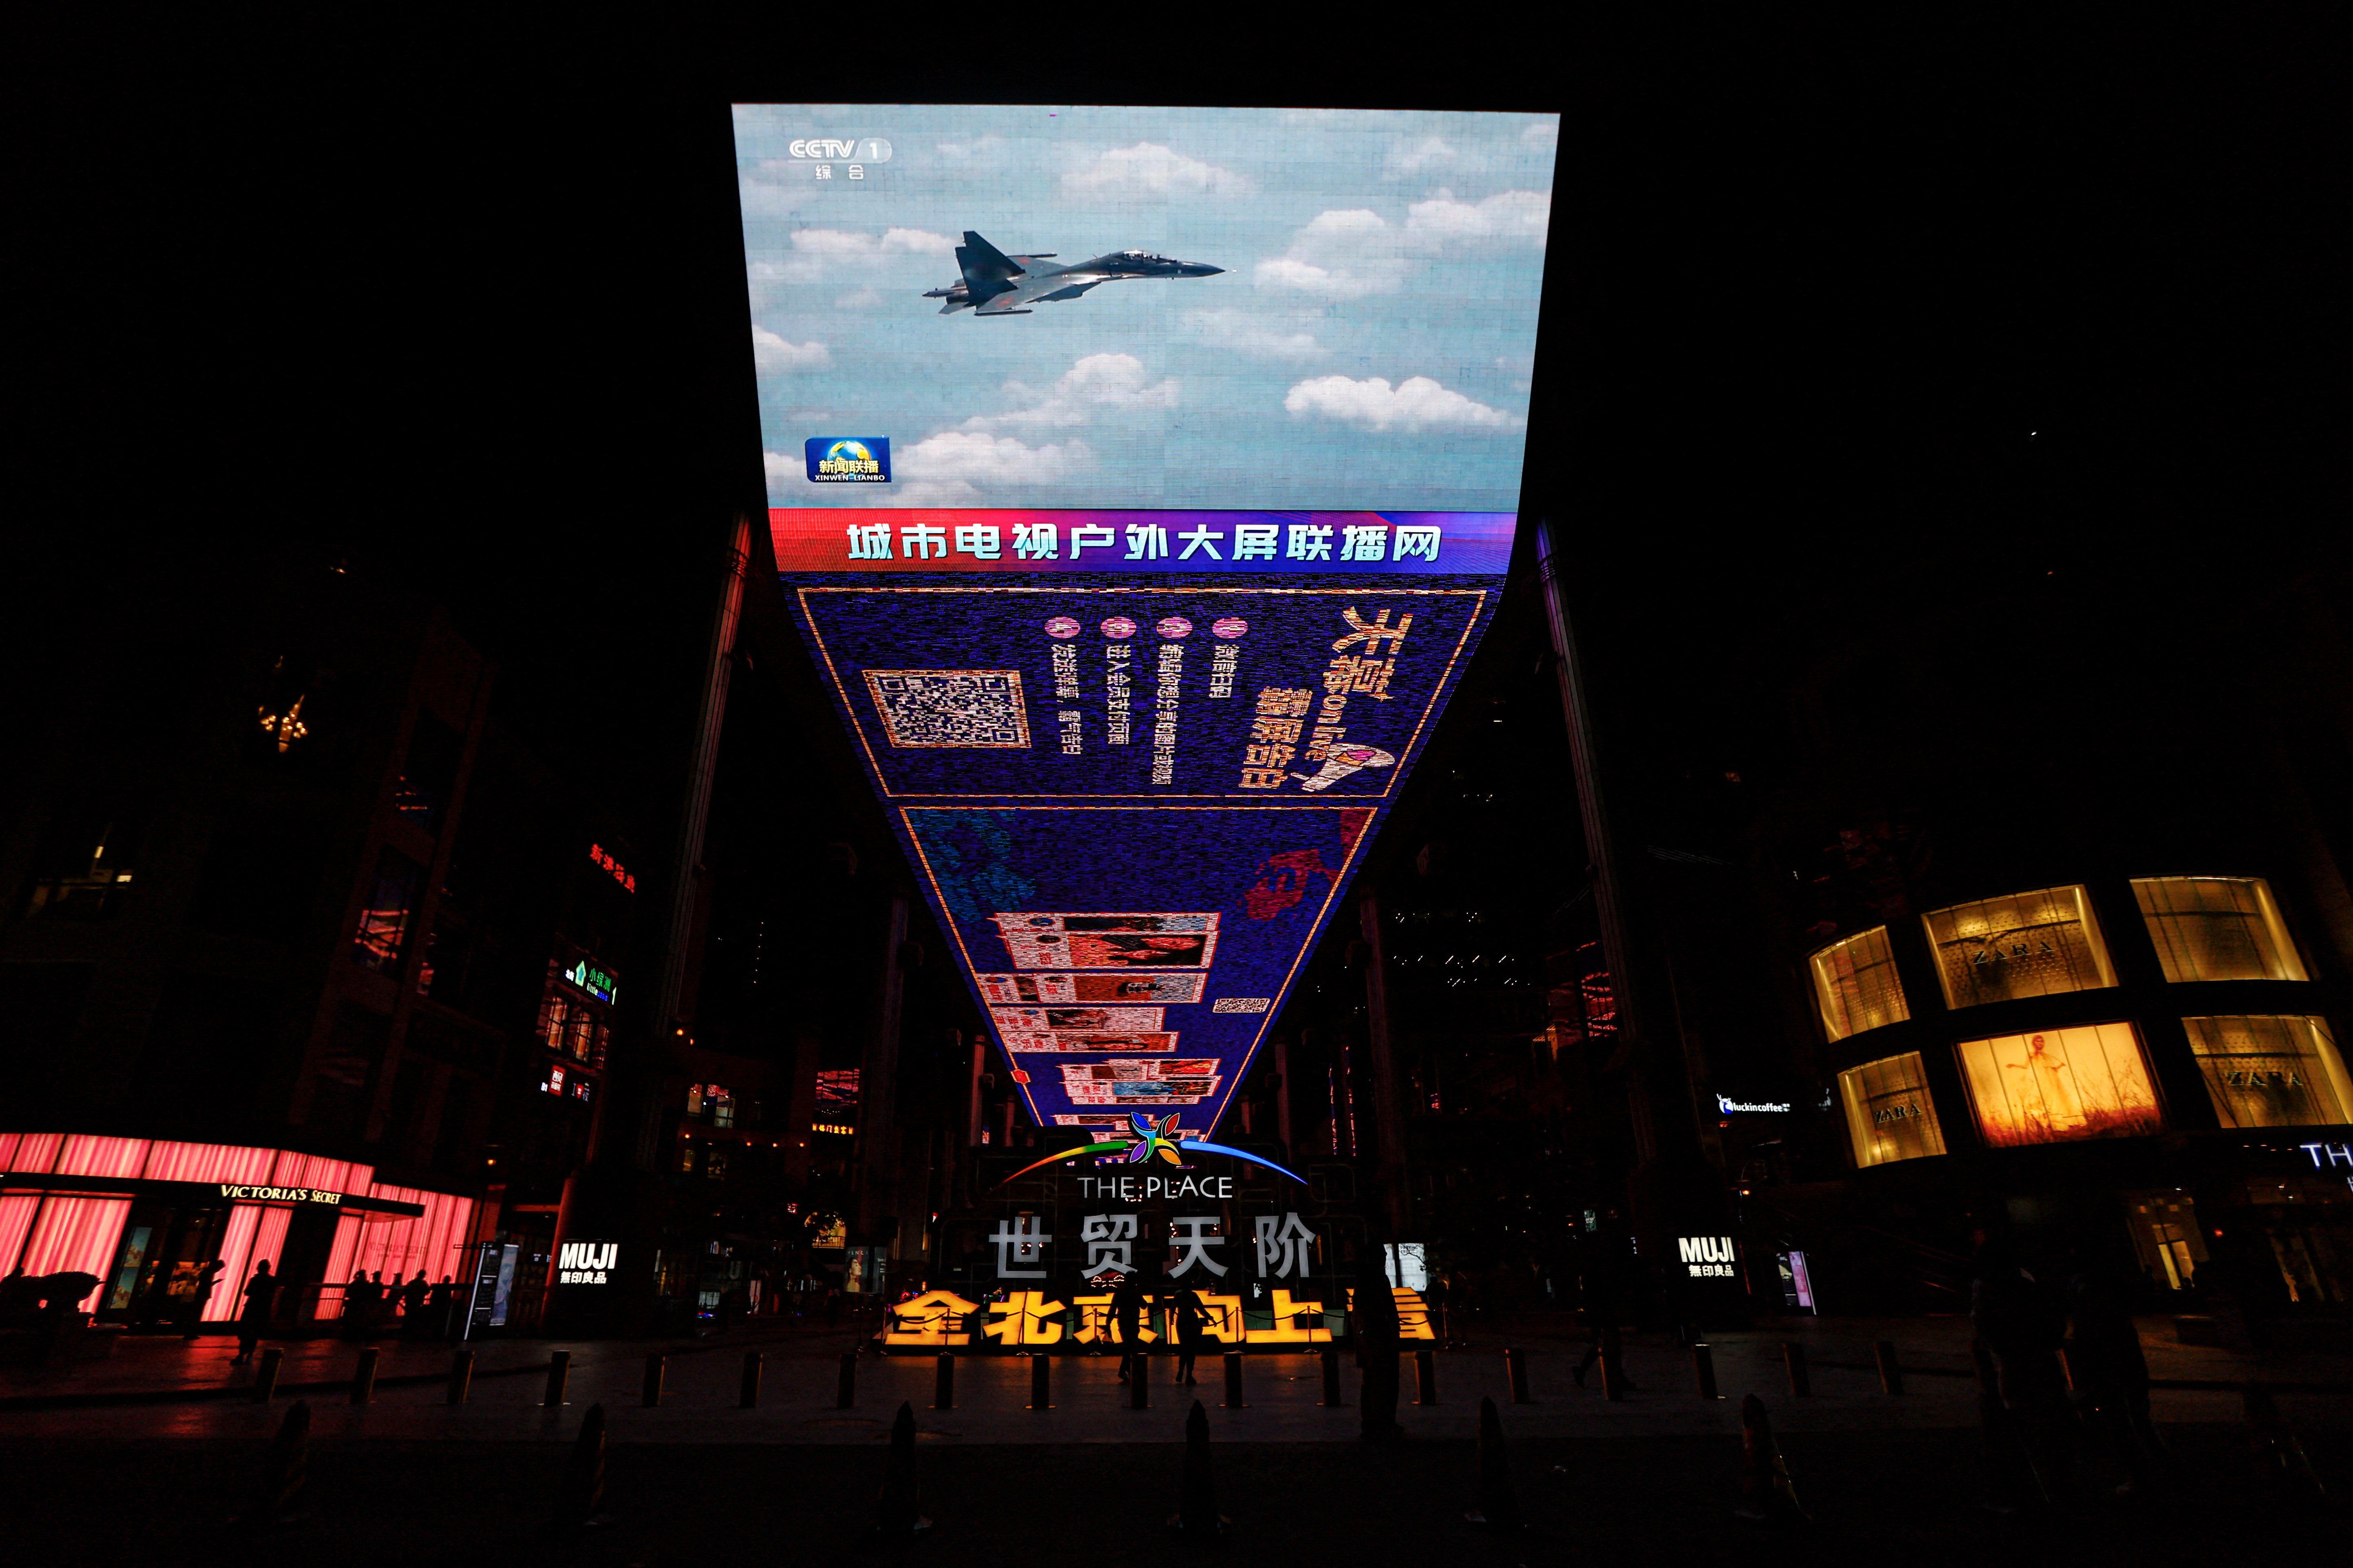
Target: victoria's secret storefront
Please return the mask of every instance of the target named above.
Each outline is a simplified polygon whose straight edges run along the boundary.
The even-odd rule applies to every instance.
[[[79,1134],[0,1132],[0,1271],[37,1276],[79,1272],[98,1276],[100,1285],[79,1304],[103,1320],[170,1321],[184,1313],[204,1263],[217,1258],[225,1266],[203,1315],[216,1321],[236,1316],[239,1286],[264,1259],[283,1280],[274,1316],[296,1321],[336,1317],[343,1308],[336,1284],[360,1270],[405,1279],[422,1270],[430,1281],[466,1273],[459,1253],[470,1239],[476,1204],[469,1197],[377,1184],[373,1166],[280,1150]]]

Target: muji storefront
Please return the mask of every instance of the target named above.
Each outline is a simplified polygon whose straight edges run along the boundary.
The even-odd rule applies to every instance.
[[[373,1166],[284,1150],[73,1133],[0,1132],[0,1271],[35,1277],[83,1272],[100,1281],[79,1304],[103,1321],[171,1321],[185,1308],[205,1262],[218,1258],[225,1266],[203,1316],[217,1321],[236,1315],[238,1286],[265,1259],[283,1280],[275,1316],[296,1322],[337,1317],[342,1309],[339,1283],[361,1270],[405,1279],[422,1270],[430,1281],[468,1273],[462,1257],[477,1212],[470,1197],[376,1183]]]

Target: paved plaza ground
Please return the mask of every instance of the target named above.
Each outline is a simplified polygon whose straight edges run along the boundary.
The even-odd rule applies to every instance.
[[[1807,1321],[1714,1339],[1721,1401],[1698,1397],[1688,1351],[1637,1335],[1626,1355],[1636,1390],[1614,1405],[1572,1381],[1577,1342],[1525,1331],[1533,1403],[1511,1405],[1501,1339],[1437,1354],[1440,1404],[1418,1407],[1409,1365],[1398,1445],[1357,1441],[1355,1367],[1343,1357],[1345,1407],[1324,1408],[1314,1357],[1250,1355],[1244,1409],[1222,1409],[1219,1363],[1205,1357],[1198,1388],[1178,1390],[1157,1362],[1149,1410],[1127,1409],[1112,1359],[1059,1358],[1050,1412],[1029,1411],[1026,1365],[987,1355],[959,1359],[954,1410],[933,1410],[930,1354],[860,1359],[855,1408],[835,1409],[837,1363],[854,1334],[753,1329],[667,1348],[661,1405],[640,1404],[646,1343],[577,1343],[566,1406],[540,1406],[546,1341],[485,1344],[470,1403],[444,1404],[447,1346],[385,1342],[376,1400],[355,1408],[346,1392],[356,1347],[326,1341],[291,1343],[278,1401],[251,1404],[226,1342],[133,1342],[107,1362],[0,1383],[0,1507],[13,1563],[205,1560],[419,1563],[546,1551],[542,1530],[566,1447],[591,1402],[609,1417],[611,1522],[554,1553],[558,1561],[602,1563],[1085,1561],[1098,1568],[1181,1563],[1335,1564],[1714,1561],[2205,1563],[2336,1560],[2348,1519],[2276,1498],[2253,1479],[2236,1381],[2260,1373],[2289,1388],[2279,1402],[2337,1493],[2353,1485],[2353,1369],[2326,1354],[2272,1362],[2147,1337],[2159,1382],[2214,1385],[2158,1388],[2153,1407],[2181,1467],[2158,1497],[2090,1502],[2031,1523],[1988,1514],[1964,1322]],[[214,1533],[294,1396],[311,1404],[315,1441],[301,1517],[259,1542],[228,1543]],[[1788,1538],[1736,1522],[1740,1397],[1754,1391],[1768,1403],[1816,1529]],[[891,1418],[903,1400],[915,1410],[923,1507],[938,1526],[922,1544],[898,1548],[867,1538]],[[1168,1541],[1185,1411],[1195,1395],[1207,1406],[1229,1540],[1208,1548]],[[1499,1401],[1528,1534],[1497,1541],[1463,1523],[1475,1494],[1475,1415],[1482,1394]],[[1882,1393],[1869,1353],[1877,1338],[1894,1339],[1910,1371],[1901,1397]],[[1785,1339],[1808,1345],[1813,1393],[1792,1396],[1780,1351]],[[760,1407],[736,1407],[745,1350],[764,1356]]]

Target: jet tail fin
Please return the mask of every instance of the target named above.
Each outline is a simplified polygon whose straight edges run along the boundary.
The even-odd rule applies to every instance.
[[[956,247],[957,261],[972,301],[976,307],[994,296],[1009,291],[1013,287],[1011,279],[1021,275],[1022,268],[975,231],[965,231],[965,244]]]

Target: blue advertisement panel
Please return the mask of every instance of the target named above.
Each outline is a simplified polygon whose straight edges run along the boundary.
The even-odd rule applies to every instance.
[[[1513,543],[1557,121],[1554,116],[1249,110],[739,105],[735,117],[773,542],[810,651],[1033,1117],[1048,1128],[1123,1125],[1138,1110],[1211,1132],[1493,616]]]

